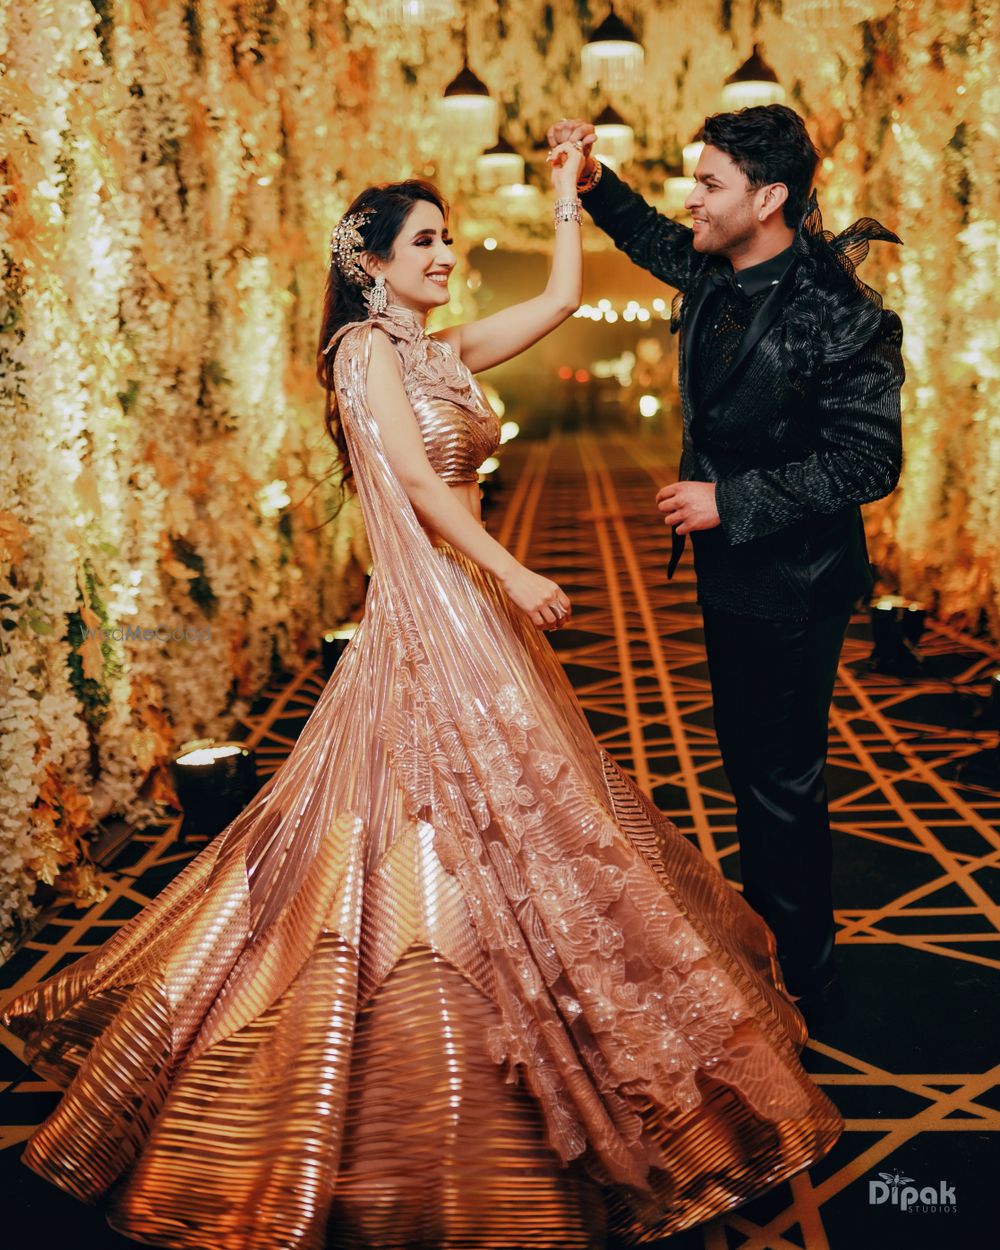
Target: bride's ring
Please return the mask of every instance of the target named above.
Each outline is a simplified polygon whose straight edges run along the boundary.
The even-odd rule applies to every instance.
[[[582,141],[579,140],[575,141],[571,141],[571,146],[575,147],[577,150],[582,151],[583,147]]]

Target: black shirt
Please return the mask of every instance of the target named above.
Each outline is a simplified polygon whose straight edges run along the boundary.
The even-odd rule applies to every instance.
[[[714,290],[708,295],[699,323],[698,341],[694,345],[695,383],[698,400],[707,394],[726,373],[752,320],[794,259],[793,246],[789,247],[762,262],[739,271],[717,271]]]

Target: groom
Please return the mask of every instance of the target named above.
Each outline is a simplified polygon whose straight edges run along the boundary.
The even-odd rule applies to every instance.
[[[774,931],[787,988],[816,1019],[840,992],[835,976],[831,837],[824,775],[833,684],[852,607],[873,586],[859,506],[893,491],[901,470],[900,389],[904,376],[901,321],[853,272],[872,239],[901,242],[876,222],[864,218],[835,239],[824,233],[810,189],[819,157],[797,112],[773,104],[707,117],[694,188],[687,199],[693,230],[662,215],[589,154],[595,129],[583,120],[563,120],[548,131],[549,142],[582,141],[588,154],[577,189],[592,218],[632,260],[677,290],[671,329],[680,331],[679,372],[684,417],[683,452],[677,481],[660,489],[656,504],[673,531],[671,578],[691,533],[720,750],[736,803],[743,895]]]

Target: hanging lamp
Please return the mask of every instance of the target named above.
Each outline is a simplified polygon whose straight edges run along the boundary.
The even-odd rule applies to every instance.
[[[682,165],[675,163],[670,163],[667,167],[667,175],[664,182],[664,194],[667,211],[671,215],[678,215],[685,211],[684,206],[685,201],[695,184],[692,176],[686,175]]]
[[[705,145],[700,136],[701,132],[699,130],[690,142],[684,145],[682,155],[684,177],[693,178],[702,151]]]
[[[818,29],[843,29],[884,15],[893,6],[884,0],[783,0],[782,17],[792,24]]]
[[[516,218],[531,218],[545,206],[545,197],[539,187],[531,183],[519,182],[499,185],[495,193],[498,201]]]
[[[592,148],[594,155],[606,163],[608,158],[615,162],[615,169],[631,160],[634,153],[634,130],[614,108],[608,104],[595,120],[594,127],[598,138]]]
[[[523,184],[525,176],[525,160],[507,140],[501,135],[497,143],[479,156],[476,163],[477,185],[480,191],[491,191],[503,185]]]
[[[641,85],[644,71],[644,49],[635,34],[616,13],[612,4],[608,16],[590,35],[581,49],[582,72],[585,85],[593,87],[599,85],[606,91],[615,92],[631,90]]]
[[[728,77],[722,91],[723,110],[734,111],[746,107],[784,103],[785,91],[772,67],[764,61],[759,44],[754,44],[752,54],[735,72]]]
[[[452,22],[458,18],[457,0],[366,0],[364,8],[369,21],[375,27],[403,27],[422,28]]]
[[[469,67],[467,33],[463,29],[463,66],[459,73],[447,86],[437,106],[444,137],[449,144],[462,149],[472,149],[480,152],[497,144],[499,136],[499,103],[492,98],[487,87]]]

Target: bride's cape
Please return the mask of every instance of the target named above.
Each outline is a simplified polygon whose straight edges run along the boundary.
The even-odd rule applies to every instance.
[[[799,1066],[804,1024],[783,993],[770,930],[597,744],[549,643],[488,576],[455,550],[433,546],[389,463],[364,394],[373,322],[347,326],[335,362],[337,396],[375,567],[363,621],[288,758],[246,809],[149,905],[101,947],[11,1003],[1,1018],[26,1044],[27,1062],[67,1092],[27,1146],[25,1161],[50,1180],[89,1202],[113,1187],[110,1220],[124,1231],[169,1245],[200,1246],[199,1229],[218,1247],[322,1247],[333,1200],[349,1203],[352,1187],[376,1219],[375,1190],[405,1212],[407,1170],[434,1156],[436,1185],[446,1170],[487,1192],[509,1125],[509,1150],[551,1159],[554,1195],[570,1159],[615,1196],[621,1228],[658,1235],[737,1203],[822,1156],[843,1129],[839,1113]],[[462,374],[443,346],[418,345],[424,369],[447,374],[459,400]],[[414,1089],[419,1073],[440,1073],[441,1113],[430,1088]]]

